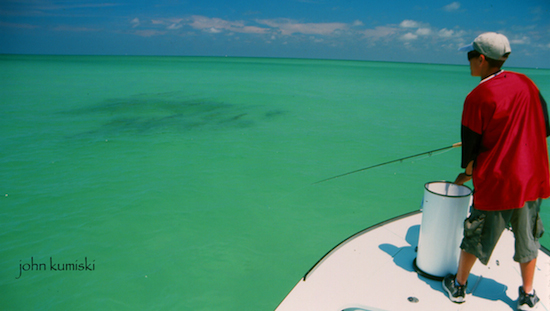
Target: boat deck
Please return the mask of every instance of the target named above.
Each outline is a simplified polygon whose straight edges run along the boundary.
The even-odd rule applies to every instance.
[[[344,241],[324,256],[299,282],[275,311],[300,311],[304,310],[329,311],[436,310],[515,310],[521,278],[518,264],[513,261],[514,243],[513,233],[507,230],[502,235],[488,265],[484,266],[478,260],[472,270],[468,283],[466,302],[461,305],[451,302],[442,288],[440,281],[432,280],[419,275],[413,268],[422,216],[421,212],[414,212],[385,222],[362,231]],[[535,275],[535,288],[541,300],[537,310],[550,311],[550,258],[548,250],[540,249],[537,261],[537,269]]]

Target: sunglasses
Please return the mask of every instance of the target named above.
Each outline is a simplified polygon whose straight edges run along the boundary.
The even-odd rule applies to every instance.
[[[475,50],[471,50],[473,51],[468,52],[468,61],[472,60],[471,59],[479,57],[482,54]]]

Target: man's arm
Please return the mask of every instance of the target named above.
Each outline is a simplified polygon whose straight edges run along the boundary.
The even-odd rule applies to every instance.
[[[545,121],[546,129],[546,137],[549,137],[550,135],[550,128],[548,111],[547,104],[543,97],[541,93],[539,91],[539,95],[542,107],[544,117]]]
[[[454,183],[458,185],[462,185],[468,181],[472,179],[473,171],[473,167],[474,161],[472,160],[473,161],[469,162],[466,168],[464,173],[460,173],[457,177]]]

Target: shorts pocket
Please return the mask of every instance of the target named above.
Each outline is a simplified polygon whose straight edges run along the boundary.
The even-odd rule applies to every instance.
[[[470,238],[475,236],[479,236],[480,237],[483,230],[483,228],[485,221],[485,215],[475,215],[477,216],[472,216],[465,220],[464,225],[464,234],[465,236]]]
[[[480,261],[486,264],[486,260],[484,261],[485,256],[483,251],[482,238],[485,221],[485,215],[480,213],[479,214],[474,212],[475,214],[469,215],[471,216],[464,221],[464,236],[461,245],[461,249],[471,254],[473,254],[478,258],[480,258]]]
[[[540,239],[545,231],[544,232],[544,227],[539,213],[537,213],[537,215],[534,228],[533,231],[533,236],[535,240],[536,240]]]

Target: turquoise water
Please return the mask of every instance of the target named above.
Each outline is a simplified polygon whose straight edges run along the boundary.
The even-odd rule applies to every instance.
[[[60,56],[5,56],[0,56],[0,104],[0,182],[1,219],[0,250],[0,304],[3,310],[273,310],[303,275],[328,250],[348,236],[375,223],[420,208],[424,183],[436,180],[453,180],[461,170],[459,149],[396,163],[313,185],[316,181],[363,167],[458,143],[463,98],[478,82],[464,66],[319,60],[234,58]],[[528,74],[550,98],[550,70],[514,69]],[[544,222],[550,223],[547,201],[543,207]],[[550,236],[544,236],[543,244],[550,248]]]

